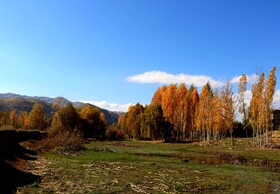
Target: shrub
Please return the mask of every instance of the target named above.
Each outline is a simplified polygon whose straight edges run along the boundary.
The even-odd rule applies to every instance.
[[[84,148],[83,145],[84,140],[82,137],[81,133],[77,131],[73,132],[69,133],[71,132],[64,130],[60,130],[62,131],[56,131],[56,133],[54,134],[48,134],[48,137],[40,142],[38,146],[38,150],[43,151],[60,151],[58,152],[67,151],[76,151],[80,150]]]
[[[116,125],[115,127],[114,125],[112,126],[106,130],[106,134],[105,135],[107,140],[119,140],[124,138],[124,134],[121,132],[122,131],[118,129]]]

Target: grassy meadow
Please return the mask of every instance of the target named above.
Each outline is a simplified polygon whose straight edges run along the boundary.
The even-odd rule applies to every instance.
[[[41,176],[42,180],[18,189],[18,193],[276,193],[280,192],[280,149],[255,148],[249,147],[248,139],[236,139],[236,146],[232,149],[229,138],[217,144],[203,145],[199,143],[171,143],[136,141],[127,141],[105,142],[90,141],[85,144],[86,149],[80,152],[66,153],[47,153],[39,155],[38,160],[30,162],[30,172]]]

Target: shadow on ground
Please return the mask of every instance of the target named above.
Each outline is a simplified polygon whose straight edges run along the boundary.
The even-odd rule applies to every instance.
[[[11,132],[5,132],[1,131],[0,134],[0,193],[15,193],[18,187],[24,186],[30,184],[35,183],[40,181],[40,176],[34,175],[30,173],[23,171],[26,167],[28,160],[36,160],[36,152],[29,150],[25,148],[18,143],[21,141],[19,137],[22,134]],[[25,140],[29,138],[25,138]],[[37,139],[40,137],[36,138]]]
[[[9,194],[10,193],[15,193],[17,189],[17,187],[19,187],[34,183],[35,182],[40,180],[40,177],[32,174],[31,173],[27,173],[17,169],[4,161],[0,161],[0,179],[1,185],[0,192]]]

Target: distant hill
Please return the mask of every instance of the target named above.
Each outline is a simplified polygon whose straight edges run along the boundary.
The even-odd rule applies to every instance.
[[[52,106],[52,104],[37,100],[28,99],[16,97],[17,98],[4,98],[0,99],[0,111],[10,111],[14,110],[19,111],[26,111],[29,113],[32,109],[34,105],[36,102],[40,102],[43,104],[45,113],[49,118],[53,115],[55,111]]]
[[[97,108],[102,112],[104,113],[106,121],[110,124],[117,123],[119,116],[123,113],[117,112],[109,111],[93,105],[79,102],[72,102],[62,97],[53,98],[47,97],[39,97],[37,96],[33,97],[29,96],[10,93],[0,93],[0,111],[12,111],[10,110],[25,111],[29,112],[32,110],[33,106],[36,102],[40,102],[43,104],[45,113],[49,118],[54,114],[56,110],[55,109],[53,105],[57,103],[61,106],[65,106],[65,105],[70,102],[74,105],[73,106],[79,109],[80,109],[88,105]]]

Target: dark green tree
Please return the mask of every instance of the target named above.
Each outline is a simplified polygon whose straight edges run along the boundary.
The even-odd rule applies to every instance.
[[[154,139],[160,139],[164,138],[163,131],[164,118],[162,109],[161,105],[157,104],[152,104],[148,106],[146,106],[144,111],[141,115],[141,138]]]
[[[135,106],[131,106],[127,114],[126,123],[128,129],[129,137],[130,138],[139,139],[140,137],[140,131],[141,119],[141,115],[144,111],[144,107],[140,104],[138,102]]]

